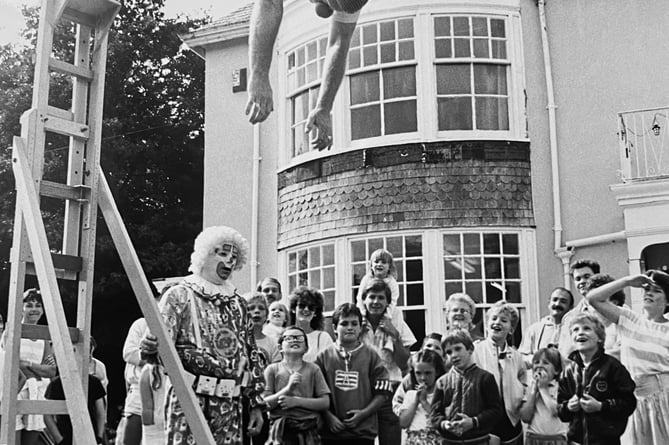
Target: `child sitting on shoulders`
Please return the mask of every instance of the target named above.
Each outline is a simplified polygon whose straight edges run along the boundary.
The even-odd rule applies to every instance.
[[[436,379],[442,376],[445,372],[444,364],[441,355],[431,349],[425,349],[418,352],[416,356],[412,358],[412,367],[410,373],[417,386],[405,391],[402,385],[399,386],[393,399],[393,410],[398,417],[400,425],[407,433],[405,445],[440,445],[442,441],[441,436],[432,425],[430,419],[431,405],[434,393]]]
[[[474,345],[469,333],[464,330],[451,330],[446,334],[442,343],[446,357],[450,360],[452,367],[448,372],[437,380],[431,406],[431,422],[442,436],[444,445],[450,445],[467,443],[469,445],[487,445],[489,441],[489,434],[502,416],[502,406],[494,377],[488,372],[478,367],[473,360]]]
[[[476,342],[473,357],[478,366],[489,372],[494,376],[500,398],[504,407],[500,421],[493,428],[491,434],[491,444],[498,444],[513,445],[522,443],[523,434],[519,410],[524,398],[526,374],[526,366],[520,353],[509,345],[508,340],[513,333],[518,323],[519,317],[518,310],[506,301],[500,300],[490,307],[487,314],[487,338]]]
[[[532,357],[532,376],[530,380],[529,387],[520,410],[521,419],[527,424],[527,430],[525,438],[525,445],[568,445],[567,436],[567,425],[559,419],[557,410],[558,406],[557,401],[558,384],[557,380],[562,370],[562,359],[561,355],[556,347],[540,348]]]
[[[391,297],[388,302],[389,304],[387,312],[395,326],[399,326],[404,319],[402,310],[397,307],[399,296],[399,286],[396,279],[397,273],[395,268],[393,255],[388,251],[384,249],[378,249],[371,254],[369,261],[369,271],[363,276],[359,285],[356,300],[358,306],[364,314],[364,297],[363,292],[369,287],[369,283],[375,279],[380,279],[384,281],[390,290]]]
[[[569,356],[570,361],[559,380],[558,401],[558,414],[561,420],[569,423],[568,439],[575,443],[593,445],[619,445],[621,436],[625,430],[628,418],[636,409],[635,385],[627,369],[616,359],[604,353],[605,329],[598,317],[589,313],[580,313],[570,320],[569,329],[575,350]]]
[[[331,391],[331,400],[330,407],[324,415],[328,430],[323,432],[323,445],[345,445],[358,444],[373,445],[378,432],[378,423],[376,413],[391,394],[391,386],[388,380],[388,373],[378,354],[369,346],[361,342],[360,337],[362,330],[362,314],[357,306],[351,303],[344,303],[335,309],[332,317],[336,335],[336,343],[329,346],[318,354],[316,362],[323,373]]]
[[[269,408],[270,427],[267,445],[320,444],[318,432],[319,411],[328,409],[330,391],[320,369],[315,364],[303,361],[303,357],[309,347],[306,334],[300,327],[292,326],[286,329],[279,339],[279,348],[283,356],[282,362],[270,364],[264,371],[266,385],[263,397]]]
[[[278,339],[286,328],[290,315],[287,307],[279,301],[274,301],[269,306],[269,311],[268,322],[263,327],[262,333],[267,336],[272,336]]]

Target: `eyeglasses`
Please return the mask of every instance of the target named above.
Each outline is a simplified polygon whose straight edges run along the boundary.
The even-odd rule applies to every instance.
[[[304,336],[300,335],[287,335],[283,337],[283,341],[295,342],[299,342],[301,343],[305,341],[305,340]]]
[[[313,312],[314,310],[315,312],[315,306],[310,304],[298,304],[297,307],[301,309],[306,309]]]

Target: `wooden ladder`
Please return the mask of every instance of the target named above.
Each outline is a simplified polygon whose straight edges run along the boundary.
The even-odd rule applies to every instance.
[[[150,331],[158,337],[160,354],[198,445],[215,444],[193,391],[184,379],[184,371],[168,332],[161,320],[155,300],[99,164],[105,76],[109,30],[120,8],[117,0],[43,0],[39,20],[32,107],[21,116],[21,136],[13,139],[12,165],[17,189],[5,347],[2,402],[0,406],[0,444],[15,445],[16,416],[24,414],[69,414],[76,445],[95,445],[95,436],[87,409],[87,392],[97,211],[99,205]],[[17,400],[21,338],[51,340],[66,401]],[[66,180],[64,184],[44,179],[45,143],[48,132],[69,137]],[[22,299],[26,274],[37,275],[48,326],[22,326]],[[62,247],[49,247],[40,205],[40,196],[64,201]],[[49,106],[49,84],[54,72],[72,78],[72,98],[70,111]],[[74,61],[57,60],[53,55],[54,30],[62,22],[76,29]],[[75,327],[67,327],[57,279],[77,281],[77,314]]]

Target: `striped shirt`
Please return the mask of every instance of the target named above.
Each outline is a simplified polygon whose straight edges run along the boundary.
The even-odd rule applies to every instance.
[[[669,323],[658,323],[647,319],[642,315],[625,308],[621,308],[618,326],[618,331],[621,341],[621,361],[627,368],[634,380],[641,376],[653,375],[663,373],[669,373]]]

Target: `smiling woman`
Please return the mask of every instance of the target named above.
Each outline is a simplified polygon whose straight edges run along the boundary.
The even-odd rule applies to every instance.
[[[323,315],[324,299],[322,293],[317,289],[300,286],[293,291],[290,297],[290,309],[291,325],[295,325],[303,329],[307,335],[309,347],[307,352],[304,356],[304,360],[310,362],[314,362],[319,352],[327,348],[333,341],[329,334],[323,330]]]

